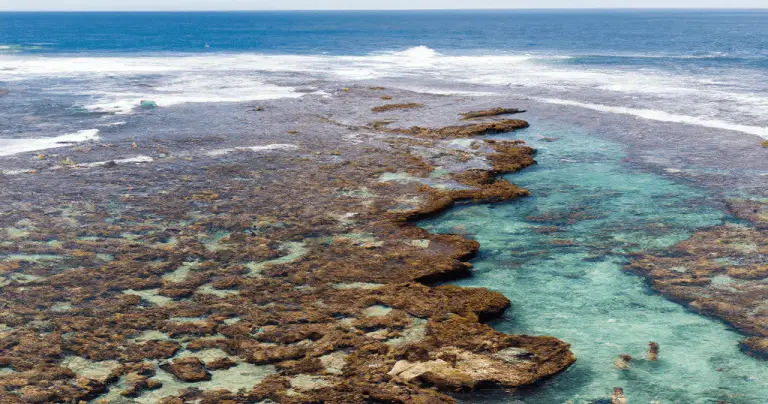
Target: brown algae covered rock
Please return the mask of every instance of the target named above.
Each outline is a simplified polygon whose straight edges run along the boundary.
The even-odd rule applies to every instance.
[[[161,365],[160,368],[172,374],[181,381],[188,382],[196,382],[210,380],[212,375],[205,369],[205,366],[199,358],[191,357],[189,358],[178,359]]]
[[[423,108],[424,106],[423,104],[415,103],[407,103],[403,104],[388,104],[372,108],[371,112],[376,113],[386,112],[391,110],[412,109]]]
[[[514,119],[506,119],[504,120],[466,125],[449,126],[435,129],[433,128],[413,127],[407,130],[400,130],[401,133],[407,133],[416,136],[428,138],[442,139],[457,138],[466,138],[478,136],[505,133],[520,129],[526,128],[530,125],[526,121]]]
[[[765,204],[756,201],[731,200],[728,207],[730,212],[739,219],[745,220],[749,225],[729,223],[694,233],[690,239],[681,242],[668,251],[657,254],[633,254],[628,270],[645,277],[653,288],[672,300],[680,302],[697,312],[719,318],[749,337],[742,344],[743,349],[757,357],[766,358],[766,346],[765,340],[768,336],[768,312],[764,304],[768,291],[768,267],[763,259],[768,252],[768,237],[762,229],[765,224]]]
[[[749,354],[762,359],[768,360],[768,338],[764,337],[749,337],[744,340],[742,344],[742,348]]]
[[[351,127],[305,114],[295,114],[290,121],[301,129],[292,148],[277,138],[271,146],[234,147],[174,161],[167,171],[144,165],[121,165],[111,170],[73,169],[66,177],[43,172],[36,178],[47,186],[31,187],[12,180],[0,190],[0,197],[14,205],[0,219],[4,232],[0,237],[0,402],[72,402],[111,399],[164,402],[363,402],[378,401],[408,403],[455,402],[444,392],[465,391],[486,383],[514,387],[534,383],[566,369],[576,360],[566,343],[550,337],[504,335],[481,322],[503,315],[511,302],[492,290],[433,285],[471,275],[471,260],[480,244],[461,235],[434,235],[414,225],[410,220],[439,212],[462,200],[487,203],[527,196],[528,192],[497,176],[533,165],[534,150],[519,142],[478,139],[476,147],[458,151],[445,145],[451,140],[507,132],[528,126],[525,121],[511,120],[436,128],[388,129],[388,125]],[[63,197],[74,184],[79,184],[76,198]],[[371,134],[361,143],[348,141],[361,133]],[[259,116],[281,113],[275,108],[267,108]]]
[[[498,107],[500,108],[487,109],[489,110],[474,111],[460,114],[463,120],[469,120],[483,118],[494,117],[498,116],[505,115],[517,114],[526,112],[527,111],[515,108],[506,108]]]

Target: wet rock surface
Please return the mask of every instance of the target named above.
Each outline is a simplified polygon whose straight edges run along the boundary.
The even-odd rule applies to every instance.
[[[181,381],[188,382],[193,382],[206,381],[211,379],[211,374],[205,370],[205,366],[199,358],[193,357],[175,360],[171,362],[160,365],[160,368],[172,374]]]
[[[0,196],[10,206],[0,214],[0,289],[0,402],[109,402],[115,393],[139,402],[364,402],[454,402],[445,392],[469,390],[484,383],[515,387],[553,376],[575,362],[568,345],[554,338],[506,335],[481,322],[502,315],[511,302],[490,290],[433,285],[468,275],[479,244],[460,235],[435,235],[415,226],[411,221],[443,210],[459,201],[496,202],[522,197],[528,192],[496,176],[532,165],[534,150],[518,142],[477,137],[527,127],[526,121],[508,120],[429,129],[422,127],[398,128],[398,121],[377,129],[370,114],[344,121],[335,114],[307,114],[304,107],[285,112],[271,107],[258,114],[260,120],[285,122],[281,131],[237,144],[210,136],[156,141],[146,139],[91,145],[74,160],[114,161],[122,153],[147,153],[154,159],[114,166],[84,165],[53,169],[51,161],[39,160],[39,172],[7,176]],[[376,102],[381,94],[355,88],[337,93],[340,100],[317,100],[319,112],[325,103]]]
[[[423,104],[415,103],[408,103],[404,104],[388,104],[372,108],[371,111],[374,113],[378,113],[385,112],[393,110],[402,109],[410,109],[423,108],[424,106]]]
[[[526,112],[527,111],[515,108],[494,108],[486,110],[478,111],[474,111],[460,114],[464,120],[469,120],[481,118],[494,117],[498,116],[505,115],[517,114]]]
[[[678,244],[671,249],[657,254],[638,254],[633,256],[627,269],[645,277],[653,288],[672,300],[685,304],[694,311],[721,319],[749,337],[741,345],[748,353],[763,359],[768,358],[768,309],[765,302],[768,295],[768,266],[765,261],[768,254],[768,237],[764,231],[768,226],[768,209],[766,203],[754,200],[732,199],[727,202],[728,211],[733,215],[735,220],[722,225],[697,232],[689,239]]]

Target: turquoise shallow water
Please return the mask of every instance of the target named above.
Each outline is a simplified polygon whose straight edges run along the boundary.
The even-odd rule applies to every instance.
[[[529,188],[534,196],[507,204],[469,206],[453,210],[422,225],[434,232],[466,232],[482,243],[482,253],[475,263],[475,277],[459,283],[466,287],[486,287],[503,293],[512,300],[512,309],[494,326],[505,332],[552,335],[570,343],[579,360],[570,370],[543,385],[518,394],[516,399],[525,404],[590,403],[609,398],[613,387],[624,387],[629,403],[697,403],[768,404],[768,364],[743,355],[737,347],[741,336],[717,321],[693,313],[651,292],[640,278],[622,271],[626,252],[667,247],[689,236],[695,229],[721,223],[723,214],[709,206],[707,194],[657,175],[636,171],[623,161],[626,156],[620,145],[601,140],[579,129],[565,125],[532,121],[533,128],[517,135],[537,148],[539,165],[508,177],[514,183]],[[654,363],[643,359],[649,340],[661,344],[660,360]],[[615,370],[612,362],[623,352],[634,356],[630,370]],[[472,398],[473,402],[509,402],[509,398],[490,393]]]

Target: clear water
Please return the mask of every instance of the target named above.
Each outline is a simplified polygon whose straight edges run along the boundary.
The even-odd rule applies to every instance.
[[[608,397],[614,387],[624,387],[630,403],[713,403],[718,402],[760,404],[768,402],[768,366],[741,353],[737,345],[741,337],[719,322],[695,314],[650,292],[641,279],[622,271],[625,252],[662,248],[687,237],[694,229],[720,223],[722,216],[706,204],[706,194],[656,175],[638,172],[623,163],[624,153],[619,145],[598,139],[577,128],[535,121],[533,127],[519,136],[539,149],[539,165],[510,176],[510,180],[531,190],[534,196],[507,204],[464,207],[424,223],[429,230],[441,232],[467,232],[482,243],[482,254],[475,263],[475,276],[459,285],[495,289],[511,299],[513,308],[494,326],[505,332],[553,335],[570,343],[579,360],[571,369],[539,388],[520,393],[519,400],[527,404],[580,403]],[[654,363],[643,359],[650,340],[661,344],[660,361]],[[613,361],[622,353],[632,354],[631,371],[614,369]],[[476,402],[507,402],[506,398],[479,395]],[[558,226],[561,232],[541,232],[542,227]],[[542,136],[559,138],[554,142],[542,141]]]

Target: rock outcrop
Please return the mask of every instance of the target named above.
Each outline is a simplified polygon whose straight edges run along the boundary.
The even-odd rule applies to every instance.
[[[730,223],[697,232],[689,239],[660,254],[638,254],[633,256],[627,269],[646,278],[652,287],[671,300],[685,304],[694,311],[721,319],[749,337],[742,345],[747,352],[762,358],[768,357],[768,310],[764,303],[768,295],[768,267],[764,258],[768,252],[768,236],[764,231],[768,226],[768,210],[765,205],[757,201],[731,200],[728,205],[730,213],[750,225]]]
[[[178,379],[184,382],[197,382],[211,380],[211,374],[205,369],[205,365],[199,358],[193,357],[178,359],[164,364],[159,367],[164,370],[174,375]]]
[[[492,109],[479,111],[474,111],[460,114],[463,118],[463,120],[469,120],[481,118],[496,117],[496,116],[516,114],[523,113],[527,111],[515,108],[496,108]]]
[[[0,340],[0,402],[76,402],[97,399],[122,381],[127,396],[168,395],[157,402],[347,402],[437,403],[456,401],[445,392],[470,390],[484,384],[518,387],[551,377],[576,361],[567,344],[555,338],[502,334],[482,322],[502,315],[511,303],[503,295],[487,290],[434,284],[472,275],[469,260],[478,252],[479,244],[460,235],[434,235],[414,225],[412,220],[446,209],[460,199],[486,204],[525,196],[528,192],[497,176],[532,165],[534,151],[520,142],[469,138],[527,127],[524,121],[511,120],[434,129],[374,129],[362,126],[347,129],[351,134],[368,133],[376,140],[360,145],[338,137],[306,140],[300,147],[278,150],[256,159],[250,150],[178,160],[164,170],[161,161],[143,165],[124,165],[89,176],[89,171],[73,169],[64,177],[43,173],[34,178],[49,186],[32,188],[28,182],[12,179],[0,187],[0,198],[12,205],[0,218],[0,226],[8,230],[0,242]],[[148,377],[165,372],[190,385],[187,390],[167,390]],[[242,371],[251,375],[246,382],[237,377],[216,377],[217,372]],[[328,120],[316,120],[326,132],[337,133],[340,127]],[[459,148],[447,140],[466,138],[471,147]],[[444,173],[435,169],[437,158],[442,166],[456,164]],[[219,380],[215,388],[195,388]]]

